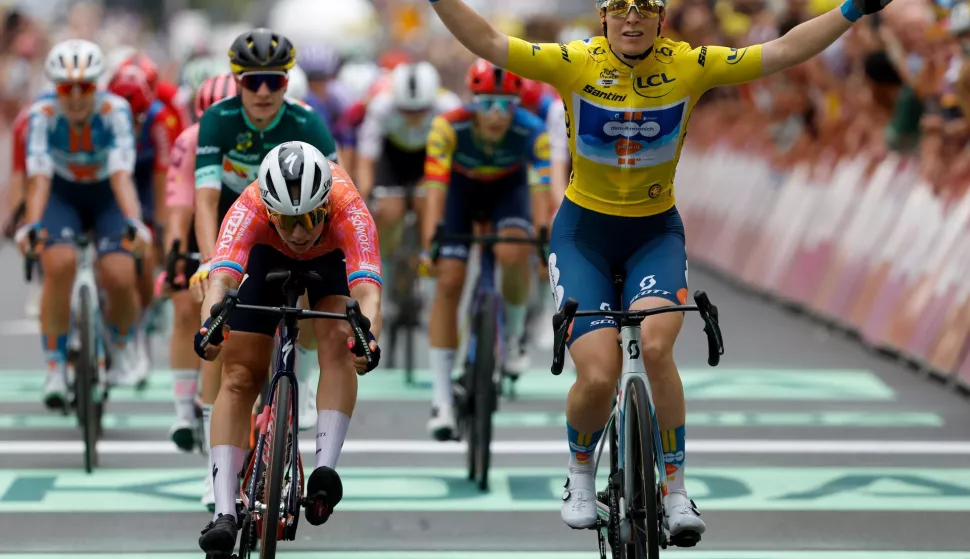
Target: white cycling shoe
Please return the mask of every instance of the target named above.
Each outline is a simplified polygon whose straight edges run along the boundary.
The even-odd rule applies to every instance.
[[[700,517],[700,513],[693,501],[688,498],[686,492],[672,491],[664,498],[665,520],[670,537],[670,543],[675,546],[682,547],[694,547],[701,539],[701,535],[706,531],[706,525]]]
[[[578,465],[570,466],[562,497],[561,514],[562,519],[571,529],[586,529],[594,527],[597,522],[597,509],[594,470],[594,465]]]
[[[504,364],[504,369],[507,374],[517,377],[527,370],[531,361],[526,348],[522,345],[520,340],[515,338],[510,338],[507,342],[507,355]]]
[[[442,442],[455,439],[457,428],[453,407],[449,405],[433,406],[431,413],[432,415],[427,425],[428,432],[434,439]]]
[[[53,365],[49,371],[46,377],[44,385],[44,403],[47,408],[53,410],[64,410],[67,408],[69,399],[66,369],[66,365]]]
[[[112,358],[111,368],[108,372],[108,378],[111,385],[118,387],[133,387],[137,386],[146,380],[151,366],[145,346],[133,338],[129,343],[122,345],[115,345],[111,354]]]

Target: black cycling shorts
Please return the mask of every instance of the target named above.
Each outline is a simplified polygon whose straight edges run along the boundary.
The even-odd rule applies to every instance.
[[[423,179],[426,154],[425,148],[414,152],[404,151],[385,139],[382,154],[375,164],[374,196],[378,198],[389,196],[404,196],[414,191],[416,187]]]
[[[334,295],[350,296],[343,251],[338,250],[310,260],[295,260],[266,245],[257,245],[251,250],[246,270],[246,276],[239,289],[239,303],[248,305],[271,306],[281,306],[286,304],[281,283],[267,284],[266,275],[273,270],[286,269],[296,272],[301,271],[313,271],[320,275],[323,281],[309,285],[307,291],[311,310],[323,297]],[[281,318],[268,314],[250,312],[237,309],[231,312],[227,321],[231,330],[273,336]]]

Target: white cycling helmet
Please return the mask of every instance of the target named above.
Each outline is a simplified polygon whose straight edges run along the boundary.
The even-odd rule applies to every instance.
[[[417,110],[431,108],[440,90],[440,77],[434,66],[427,62],[419,62],[408,64],[399,64],[392,72],[392,91],[396,106],[401,109],[408,110]]]
[[[288,97],[299,100],[304,100],[308,93],[309,86],[308,79],[305,72],[296,64],[288,72],[288,82],[286,94]]]
[[[970,31],[970,6],[965,1],[953,7],[949,15],[949,30],[952,35],[959,35]]]
[[[262,162],[258,172],[258,183],[261,197],[268,210],[282,215],[295,216],[308,213],[321,207],[327,200],[332,188],[332,177],[329,162],[317,148],[305,142],[293,141],[283,143],[270,150]],[[293,197],[290,189],[299,187],[299,196]]]
[[[56,84],[69,81],[97,82],[107,68],[104,56],[100,48],[94,43],[84,40],[75,39],[62,42],[53,47],[47,57],[45,64],[45,72],[48,79]]]

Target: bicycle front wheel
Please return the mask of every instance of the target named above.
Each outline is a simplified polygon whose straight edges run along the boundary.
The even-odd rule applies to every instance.
[[[478,487],[485,492],[488,488],[488,476],[490,464],[490,446],[492,434],[492,415],[497,406],[497,393],[495,381],[498,325],[498,298],[489,298],[481,306],[476,323],[475,360],[473,370],[475,389],[474,398],[476,442],[476,464]]]
[[[270,463],[264,478],[264,494],[266,498],[266,507],[263,513],[263,523],[260,559],[271,559],[275,557],[280,528],[282,489],[286,473],[287,443],[290,429],[291,399],[290,379],[283,375],[279,380],[273,402],[273,423],[268,429],[272,434]]]
[[[643,377],[636,377],[630,383],[624,404],[626,423],[625,427],[624,476],[624,495],[627,509],[626,514],[630,532],[626,553],[627,559],[659,559],[661,541],[659,511],[660,492],[656,476],[666,474],[657,471],[657,456],[655,446],[654,428],[648,389]]]
[[[78,292],[78,318],[76,326],[78,330],[79,350],[74,363],[75,373],[75,396],[77,403],[77,413],[84,443],[84,465],[87,473],[92,473],[98,462],[97,446],[100,423],[100,414],[95,401],[96,380],[98,367],[98,362],[92,306],[92,294],[87,286],[82,286]]]

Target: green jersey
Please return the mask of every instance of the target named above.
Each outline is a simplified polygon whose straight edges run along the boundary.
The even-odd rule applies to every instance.
[[[303,141],[317,148],[330,160],[337,161],[335,142],[325,123],[313,110],[303,103],[287,99],[275,120],[265,130],[258,130],[248,119],[243,109],[240,96],[233,96],[214,104],[205,112],[200,120],[196,156],[195,179],[197,189],[209,188],[222,191],[222,197],[234,200],[246,187],[257,179],[257,173],[263,159],[270,150],[282,143],[289,141]]]

